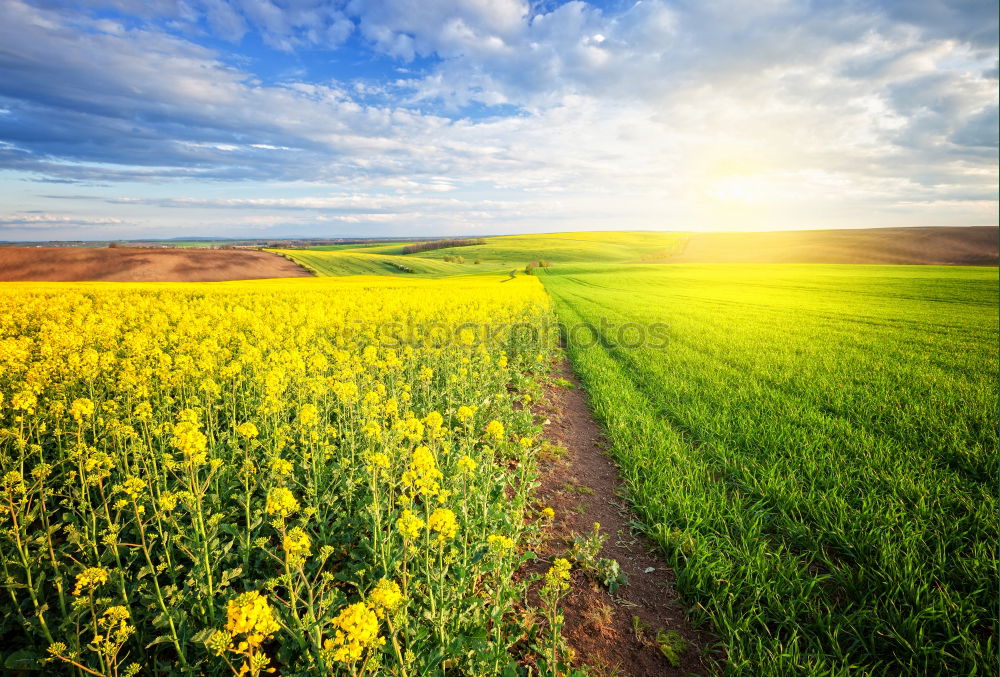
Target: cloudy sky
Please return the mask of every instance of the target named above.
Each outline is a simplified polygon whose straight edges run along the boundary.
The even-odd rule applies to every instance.
[[[0,0],[0,240],[211,236],[238,237],[477,234],[610,229],[729,230],[995,224],[997,211],[998,49],[996,0],[800,1],[643,0],[578,2],[506,0],[32,0]]]

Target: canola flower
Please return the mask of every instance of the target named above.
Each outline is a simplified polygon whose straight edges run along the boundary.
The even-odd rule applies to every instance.
[[[108,580],[109,574],[106,569],[98,567],[91,567],[78,574],[76,578],[76,582],[73,594],[79,596],[88,591],[91,591]]]
[[[515,548],[515,544],[514,540],[507,536],[502,534],[490,534],[487,538],[487,543],[493,551],[503,554],[511,551]]]
[[[311,404],[307,404],[302,407],[299,412],[299,421],[301,425],[310,427],[318,425],[319,421],[319,416],[317,407]]]
[[[277,476],[286,477],[291,475],[294,467],[292,462],[286,459],[280,458],[274,458],[271,463],[271,469]]]
[[[265,511],[270,515],[276,515],[282,517],[288,517],[299,509],[300,505],[292,492],[288,488],[282,487],[275,487],[268,494]]]
[[[270,658],[261,651],[261,645],[279,630],[280,626],[274,618],[273,611],[266,598],[257,591],[250,591],[239,596],[227,603],[227,621],[224,629],[213,632],[205,643],[207,648],[217,656],[224,657],[229,653],[237,654],[244,659],[238,671],[232,666],[226,657],[225,661],[235,675],[258,675],[262,672],[274,672],[269,668]]]
[[[448,509],[442,508],[437,508],[429,517],[427,523],[428,530],[437,534],[437,542],[442,543],[455,537],[458,527],[456,517],[454,512]]]
[[[73,401],[69,409],[69,413],[78,424],[84,419],[89,418],[94,414],[95,408],[94,402],[86,398],[78,398]]]
[[[137,477],[132,476],[126,479],[121,486],[124,493],[132,498],[137,498],[139,495],[147,486],[145,481]]]
[[[571,563],[565,558],[556,558],[544,577],[544,583],[543,590],[549,591],[554,593],[568,590],[570,577]]]
[[[238,436],[247,440],[252,440],[259,436],[259,430],[255,424],[251,422],[245,422],[236,426],[235,430]]]
[[[324,647],[334,661],[350,664],[359,660],[365,651],[381,646],[385,643],[385,639],[379,636],[378,616],[365,604],[360,602],[348,606],[339,613],[333,622],[334,636],[324,641]]]
[[[378,617],[383,618],[386,613],[390,613],[398,608],[403,601],[403,595],[399,586],[395,582],[382,578],[368,595],[369,602]]]
[[[311,544],[311,540],[308,534],[300,527],[294,527],[286,533],[283,543],[283,548],[293,563],[299,562],[309,555]]]
[[[420,446],[415,449],[408,470],[401,476],[402,484],[413,494],[418,494],[425,497],[436,496],[440,491],[440,485],[438,481],[444,477],[437,467],[435,459],[428,447]]]
[[[430,672],[445,659],[462,674],[495,674],[511,662],[509,636],[517,631],[520,596],[511,582],[515,558],[481,557],[482,549],[505,550],[535,528],[526,517],[534,460],[512,441],[529,434],[536,422],[519,404],[523,385],[554,336],[527,342],[508,333],[511,326],[541,323],[550,309],[537,280],[519,279],[502,286],[486,279],[428,283],[420,280],[255,282],[196,286],[121,284],[14,285],[0,289],[0,474],[0,548],[7,584],[0,605],[17,646],[53,660],[28,669],[124,675],[146,668],[167,675],[263,675],[274,657],[299,674],[376,670],[409,676]],[[495,345],[437,342],[424,327],[456,327],[468,322],[490,327]],[[344,603],[346,571],[366,594],[361,607]],[[449,613],[489,603],[491,617]],[[477,583],[487,573],[498,584],[487,591]],[[473,637],[477,652],[455,651]],[[410,641],[419,635],[422,649],[411,653]]]
[[[484,431],[486,436],[498,441],[502,440],[505,430],[503,424],[496,420],[491,420],[486,426]]]
[[[242,635],[246,646],[252,648],[258,647],[266,638],[277,631],[279,627],[273,616],[272,610],[266,598],[257,591],[252,591],[243,594],[228,603],[226,630],[234,637]]]
[[[387,470],[390,466],[390,460],[388,455],[381,452],[377,452],[370,457],[368,465],[371,471],[375,472]]]
[[[173,426],[171,444],[189,458],[194,465],[202,465],[206,460],[207,437],[198,429],[198,423],[188,420],[184,420]]]
[[[396,520],[396,527],[405,540],[413,540],[417,539],[426,523],[408,509],[405,509],[400,517]]]

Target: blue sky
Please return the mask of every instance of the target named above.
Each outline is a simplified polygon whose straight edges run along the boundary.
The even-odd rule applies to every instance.
[[[588,2],[500,0],[142,0],[4,0],[0,5],[0,240],[101,239],[208,236],[235,237],[454,235],[613,229],[746,230],[934,225],[995,225],[997,214],[998,39],[996,0],[889,2],[659,0]]]

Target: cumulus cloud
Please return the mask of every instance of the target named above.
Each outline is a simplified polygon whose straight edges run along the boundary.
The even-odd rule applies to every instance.
[[[310,227],[348,220],[352,212],[380,228],[508,229],[570,227],[698,228],[904,225],[908,223],[989,223],[995,206],[997,129],[996,7],[988,3],[673,2],[642,0],[611,11],[581,1],[541,5],[520,0],[344,0],[340,2],[248,0],[91,0],[78,10],[57,3],[8,0],[0,36],[0,165],[20,183],[7,189],[23,196],[24,179],[118,185],[132,195],[101,195],[107,209],[149,216],[164,206],[227,228],[236,225],[211,214],[244,210],[266,227],[263,210],[276,213],[270,224],[285,224],[289,211]],[[261,77],[250,37],[304,62],[295,79]],[[239,185],[269,197],[227,198],[198,196],[207,184]],[[326,60],[352,59],[361,74],[349,78],[324,76]],[[330,190],[292,198],[279,192],[301,183]]]

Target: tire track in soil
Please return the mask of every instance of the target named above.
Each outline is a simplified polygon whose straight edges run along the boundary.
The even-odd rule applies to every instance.
[[[535,412],[543,419],[547,419],[543,435],[549,442],[567,449],[566,457],[547,464],[540,462],[541,475],[536,500],[556,511],[556,524],[544,533],[539,555],[546,564],[570,549],[572,536],[589,534],[597,521],[607,539],[599,556],[617,560],[628,581],[614,596],[592,581],[577,565],[573,569],[571,591],[560,605],[565,618],[563,635],[576,654],[575,665],[587,665],[609,675],[654,676],[707,675],[712,673],[705,649],[715,643],[713,638],[691,626],[685,618],[685,609],[674,586],[674,572],[656,554],[655,546],[646,538],[633,532],[631,524],[635,519],[620,496],[622,484],[616,467],[604,452],[605,438],[593,417],[584,390],[563,357],[555,368],[555,376],[569,382],[573,387],[546,385],[546,397]],[[671,665],[655,643],[656,630],[677,631],[685,640],[686,647],[681,655],[679,668]],[[642,642],[637,638],[632,621],[636,615],[647,628]]]

